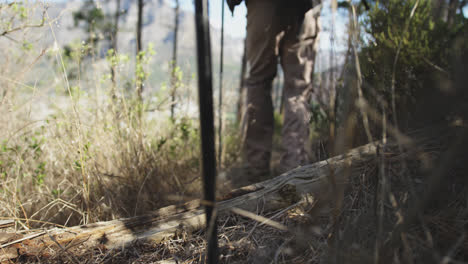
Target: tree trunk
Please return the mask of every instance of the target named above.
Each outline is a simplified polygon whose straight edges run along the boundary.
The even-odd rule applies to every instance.
[[[328,112],[329,122],[329,139],[328,137],[329,142],[328,155],[330,156],[334,156],[333,150],[334,151],[336,128],[336,91],[337,89],[335,79],[335,72],[336,68],[335,61],[335,19],[337,8],[337,4],[336,0],[331,1],[332,11],[332,17],[330,33],[330,56],[329,60],[330,64],[330,70],[329,79],[330,77],[329,98]]]
[[[1,248],[10,252],[19,252],[25,255],[47,255],[52,250],[61,250],[57,247],[67,248],[68,253],[96,247],[111,249],[124,246],[136,240],[151,240],[157,242],[185,231],[190,232],[205,228],[205,216],[202,204],[198,199],[187,203],[183,207],[170,206],[157,210],[147,215],[62,229],[54,229],[28,236],[32,239],[14,237],[10,239],[18,239],[9,242],[8,247],[4,242]],[[337,156],[311,165],[300,167],[269,180],[235,190],[224,197],[223,201],[216,203],[218,214],[223,214],[243,210],[254,212],[259,208],[263,208],[263,212],[275,211],[305,200],[312,200],[315,205],[312,212],[329,207],[335,203],[336,197],[343,197],[344,190],[348,182],[351,169],[375,157],[376,151],[376,143],[365,145],[350,151],[346,154]],[[330,181],[334,177],[335,186],[331,186]],[[15,250],[9,250],[15,246]],[[13,258],[10,253],[9,258]]]
[[[137,64],[141,63],[140,53],[142,50],[142,25],[143,7],[144,5],[143,0],[138,0],[138,13],[137,17],[136,36],[136,62]],[[143,84],[143,80],[140,79],[137,72],[136,80],[137,84],[137,95],[139,100],[142,101]]]
[[[117,54],[117,35],[119,31],[119,27],[120,9],[120,0],[116,0],[117,5],[116,8],[114,18],[114,27],[112,31],[111,47],[114,51],[114,54]],[[115,67],[113,66],[112,65],[111,70],[112,83],[115,87]]]
[[[179,14],[179,6],[180,8],[179,0],[175,0],[174,15],[174,39],[173,43],[172,60],[171,81],[171,120],[174,120],[174,116],[175,104],[176,98],[175,97],[178,84],[177,82],[178,82],[176,74],[177,62],[177,49],[178,39],[179,19],[178,20]]]
[[[446,22],[447,14],[447,0],[432,0],[434,1],[433,8],[433,15],[436,19],[440,19],[445,22]]]
[[[452,28],[455,18],[459,3],[459,0],[450,0],[447,15],[447,25]]]
[[[467,4],[467,0],[462,0],[459,5],[459,11],[462,15],[463,14],[463,10],[466,4]]]

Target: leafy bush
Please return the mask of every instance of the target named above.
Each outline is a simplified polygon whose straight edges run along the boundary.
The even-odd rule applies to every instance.
[[[409,16],[417,0],[406,1],[390,0],[388,1],[379,1],[372,7],[364,21],[364,27],[368,37],[367,44],[362,50],[360,59],[364,80],[368,83],[389,102],[391,101],[392,76],[395,74],[395,89],[398,103],[405,99],[413,97],[416,90],[423,87],[421,76],[427,72],[427,64],[423,61],[435,58],[438,51],[432,48],[437,41],[435,37],[435,24],[431,16],[431,0],[421,0],[412,17]],[[396,60],[395,73],[393,66]]]

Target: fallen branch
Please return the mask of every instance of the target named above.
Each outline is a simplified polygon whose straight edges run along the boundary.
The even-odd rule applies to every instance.
[[[194,200],[181,207],[171,206],[165,207],[143,216],[134,217],[67,228],[56,228],[46,231],[49,235],[21,241],[22,242],[8,247],[15,246],[20,254],[42,256],[50,254],[49,250],[60,250],[57,245],[79,254],[81,250],[97,247],[108,249],[125,246],[137,240],[150,240],[158,242],[184,232],[191,232],[202,229],[205,225],[205,218],[204,211],[199,200]],[[376,144],[369,144],[352,150],[345,155],[341,155],[310,165],[297,168],[272,179],[235,190],[226,196],[216,206],[219,215],[232,211],[255,212],[259,207],[265,212],[283,209],[299,201],[305,197],[312,197],[315,204],[331,204],[333,197],[329,180],[329,173],[334,174],[338,188],[344,188],[347,182],[349,168],[376,156]],[[0,255],[0,261],[5,261]]]

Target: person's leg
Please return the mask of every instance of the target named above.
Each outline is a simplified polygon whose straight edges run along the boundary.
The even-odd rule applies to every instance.
[[[279,26],[277,12],[277,0],[247,0],[247,22],[246,53],[248,65],[248,75],[245,82],[247,90],[246,119],[245,138],[243,148],[244,157],[250,180],[252,181],[261,180],[256,177],[269,174],[273,131],[273,108],[271,95],[272,83],[277,71],[277,36],[279,32]]]
[[[282,140],[283,152],[280,162],[280,172],[284,172],[309,162],[309,155],[306,149],[308,145],[309,135],[309,124],[310,116],[309,101],[312,90],[312,86],[315,56],[318,42],[317,38],[319,30],[318,21],[318,15],[314,9],[310,9],[302,18],[296,14],[302,10],[296,12],[292,9],[291,21],[291,25],[286,32],[281,44],[281,63],[284,73],[285,79],[284,96],[284,119],[282,131]]]

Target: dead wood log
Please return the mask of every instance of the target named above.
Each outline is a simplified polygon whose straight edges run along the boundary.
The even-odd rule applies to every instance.
[[[137,240],[150,240],[158,242],[171,237],[185,231],[190,232],[202,229],[205,224],[205,215],[200,201],[196,200],[185,204],[183,207],[170,206],[157,210],[147,215],[79,226],[63,229],[50,229],[43,235],[34,239],[23,241],[15,246],[21,254],[32,255],[49,255],[51,250],[60,251],[71,251],[79,254],[81,250],[97,247],[108,249],[123,247]],[[348,181],[348,169],[375,156],[376,144],[369,144],[350,151],[346,154],[337,156],[317,163],[297,168],[272,179],[252,185],[241,188],[232,192],[216,205],[218,214],[229,212],[234,208],[255,212],[260,208],[265,212],[285,208],[298,201],[305,195],[319,201],[329,202],[334,194],[331,190],[343,189]],[[332,188],[329,179],[333,175],[336,186]]]

